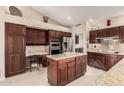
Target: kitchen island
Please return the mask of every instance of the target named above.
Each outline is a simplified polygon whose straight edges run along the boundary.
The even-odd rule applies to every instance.
[[[86,66],[87,58],[86,54],[82,53],[71,53],[73,52],[64,54],[49,55],[47,56],[48,66],[48,73],[47,71],[48,80],[49,84],[54,85],[65,85],[81,76],[85,74],[86,72]]]

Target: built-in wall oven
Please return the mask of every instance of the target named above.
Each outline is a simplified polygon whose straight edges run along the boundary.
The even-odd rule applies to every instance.
[[[50,43],[50,54],[60,54],[62,52],[61,45],[61,41],[57,39],[58,40],[51,40]]]

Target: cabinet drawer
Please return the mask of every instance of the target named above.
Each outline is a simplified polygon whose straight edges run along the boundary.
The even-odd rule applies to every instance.
[[[78,60],[83,61],[87,56],[85,54],[84,56],[80,56],[76,57],[76,62]]]
[[[75,58],[66,58],[68,59],[59,60],[58,62],[58,66],[64,65],[70,62],[76,61],[75,60]]]

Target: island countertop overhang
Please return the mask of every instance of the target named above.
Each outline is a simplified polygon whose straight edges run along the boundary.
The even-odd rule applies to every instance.
[[[68,53],[58,54],[52,55],[48,55],[45,57],[58,61],[56,60],[60,60],[74,57],[80,56],[87,55],[86,53],[77,53],[73,52],[72,53]]]

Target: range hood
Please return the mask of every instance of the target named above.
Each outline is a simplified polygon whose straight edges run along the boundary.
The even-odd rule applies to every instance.
[[[97,40],[104,39],[119,39],[119,36],[115,36],[113,37],[104,37],[96,38]]]

